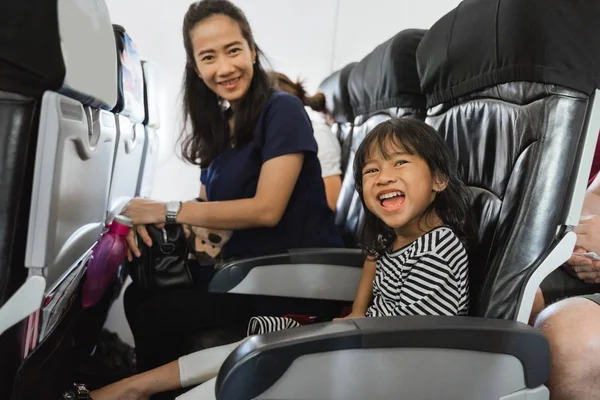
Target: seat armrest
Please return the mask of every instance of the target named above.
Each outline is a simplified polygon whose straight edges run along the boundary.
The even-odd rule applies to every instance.
[[[230,354],[220,369],[216,384],[217,397],[225,399],[239,398],[233,392],[244,393],[250,398],[260,395],[277,382],[295,362],[302,358],[319,353],[326,356],[341,351],[359,349],[384,349],[389,352],[393,349],[420,349],[427,352],[433,349],[447,349],[514,356],[523,367],[525,385],[529,388],[536,388],[544,384],[549,375],[550,356],[548,342],[542,334],[526,324],[512,321],[466,317],[428,316],[407,316],[357,319],[317,324],[251,337]],[[360,355],[365,362],[371,351]],[[335,378],[336,371],[330,371],[328,379]],[[340,380],[333,384],[343,384]]]
[[[228,262],[218,269],[210,283],[209,292],[246,294],[344,301],[353,301],[360,278],[365,257],[361,251],[357,249],[329,248],[331,249],[295,249],[283,254],[258,257]]]

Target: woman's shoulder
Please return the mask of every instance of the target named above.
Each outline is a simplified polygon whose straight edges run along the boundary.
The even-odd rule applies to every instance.
[[[279,90],[273,90],[264,108],[262,120],[263,127],[267,130],[273,128],[277,130],[283,127],[286,129],[292,127],[309,131],[312,137],[312,127],[310,121],[302,103],[297,97]]]

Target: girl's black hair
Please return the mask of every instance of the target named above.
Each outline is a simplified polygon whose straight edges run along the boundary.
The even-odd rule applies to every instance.
[[[365,213],[365,219],[361,234],[362,247],[369,257],[378,258],[390,250],[395,241],[396,237],[394,230],[386,225],[366,207],[363,194],[362,177],[362,172],[370,153],[375,151],[387,158],[390,154],[389,144],[393,143],[403,148],[410,154],[416,154],[425,160],[430,169],[433,176],[447,178],[447,187],[436,195],[434,200],[425,213],[435,210],[437,215],[444,223],[452,228],[457,236],[466,242],[473,237],[473,226],[472,215],[470,211],[470,200],[471,194],[469,190],[461,179],[456,159],[438,132],[432,127],[421,121],[408,117],[406,118],[393,118],[379,124],[368,133],[357,150],[354,162],[354,176],[356,189],[361,199]]]
[[[203,0],[191,4],[184,18],[182,31],[187,59],[185,69],[183,87],[183,108],[184,126],[181,136],[182,140],[182,155],[185,160],[193,164],[206,167],[230,144],[226,112],[221,108],[220,100],[214,92],[209,89],[197,73],[190,32],[200,22],[214,15],[225,15],[236,21],[250,48],[256,51],[256,61],[253,65],[254,72],[248,91],[241,100],[234,114],[235,136],[235,144],[243,146],[252,140],[255,127],[261,112],[272,92],[267,74],[261,64],[262,52],[256,44],[249,24],[242,10],[228,0]],[[191,129],[188,133],[188,122]]]

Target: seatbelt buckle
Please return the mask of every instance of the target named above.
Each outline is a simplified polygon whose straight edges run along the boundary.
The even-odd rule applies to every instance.
[[[73,383],[74,388],[67,391],[63,393],[62,400],[93,400],[88,389],[84,384]]]

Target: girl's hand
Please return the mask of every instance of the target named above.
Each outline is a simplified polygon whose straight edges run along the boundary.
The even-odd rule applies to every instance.
[[[333,321],[350,319],[354,319],[365,318],[365,313],[354,312],[354,311],[342,318],[337,318],[333,319]]]

